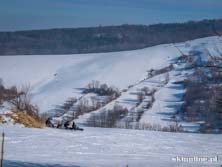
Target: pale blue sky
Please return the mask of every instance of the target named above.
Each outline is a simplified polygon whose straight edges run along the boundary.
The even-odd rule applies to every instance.
[[[222,0],[145,0],[0,0],[0,31],[24,30],[31,29],[39,29],[67,27],[85,27],[103,25],[137,24],[150,24],[172,22],[182,22],[190,20],[196,20],[218,18],[222,18]]]

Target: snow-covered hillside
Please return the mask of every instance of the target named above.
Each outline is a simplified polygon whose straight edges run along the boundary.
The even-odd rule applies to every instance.
[[[34,100],[39,106],[42,112],[52,109],[54,105],[63,103],[66,98],[72,96],[78,96],[78,91],[74,89],[84,87],[92,80],[98,80],[115,86],[121,89],[135,83],[143,77],[146,73],[146,71],[152,68],[160,68],[166,65],[170,59],[180,55],[173,45],[164,45],[145,49],[133,51],[120,52],[96,54],[66,55],[54,55],[32,56],[5,56],[0,57],[0,76],[6,85],[15,85],[30,84],[33,89]]]
[[[40,112],[46,112],[54,110],[56,105],[62,104],[70,97],[74,97],[79,98],[83,96],[80,88],[84,88],[90,81],[95,80],[114,86],[122,90],[121,96],[115,99],[96,110],[90,113],[82,115],[78,118],[77,122],[84,123],[95,113],[99,113],[105,109],[111,109],[117,104],[129,110],[128,114],[119,124],[127,119],[131,119],[131,115],[138,112],[143,108],[143,112],[139,119],[139,123],[148,123],[152,125],[156,125],[167,126],[173,123],[172,117],[180,108],[183,103],[182,99],[185,89],[182,85],[176,83],[185,79],[193,73],[192,69],[183,69],[188,66],[187,62],[180,62],[176,60],[183,54],[192,55],[203,62],[208,60],[210,54],[217,56],[221,56],[222,50],[222,41],[220,37],[210,37],[177,44],[168,44],[132,51],[117,52],[111,53],[90,54],[68,55],[17,56],[5,56],[0,57],[0,77],[7,86],[30,84],[32,88],[33,100],[40,108]],[[138,94],[144,87],[153,93],[147,92],[140,104],[137,103]],[[195,123],[191,126],[196,127]]]
[[[214,70],[216,65],[220,70],[222,59],[217,62],[222,56],[222,37],[210,37],[177,44],[166,44],[134,51],[94,54],[68,55],[20,56],[0,56],[0,77],[8,87],[15,85],[19,87],[25,84],[30,84],[34,102],[39,106],[41,112],[58,112],[57,105],[66,104],[66,111],[54,116],[51,122],[55,123],[74,120],[81,126],[89,124],[91,119],[94,125],[105,120],[104,112],[111,111],[109,116],[115,119],[113,124],[98,127],[120,127],[136,129],[143,129],[169,131],[180,131],[176,129],[165,129],[171,125],[182,126],[183,130],[196,131],[204,121],[182,119],[180,111],[186,99],[184,97],[189,87],[184,87],[184,81],[188,78],[194,78],[195,68],[208,75]],[[193,134],[145,131],[112,128],[100,128],[84,127],[84,132],[49,128],[39,129],[32,129],[24,128],[18,125],[12,125],[13,121],[5,115],[10,112],[10,105],[3,101],[0,110],[2,122],[11,122],[0,126],[0,132],[6,132],[5,153],[5,159],[4,163],[6,167],[58,167],[122,167],[126,166],[133,167],[139,167],[155,166],[159,167],[172,166],[221,166],[222,148],[221,144],[222,136],[214,134]],[[202,161],[188,162],[181,162],[181,156],[187,158],[202,157]],[[88,84],[93,80],[95,85],[101,81],[100,90],[92,88]],[[208,88],[220,84],[219,80],[211,80]],[[220,132],[217,125],[207,132]],[[206,100],[198,99],[199,104],[206,104]],[[200,74],[197,79],[201,80]],[[208,94],[205,98],[210,98]],[[85,105],[90,106],[88,109]]]
[[[222,163],[221,158],[222,154],[221,135],[191,134],[160,132],[143,131],[122,129],[92,128],[86,128],[84,132],[75,132],[67,130],[49,129],[30,129],[13,126],[0,126],[0,132],[5,131],[6,135],[5,151],[6,167],[47,167],[99,167],[124,167],[128,164],[129,167],[147,167],[151,166],[164,167],[172,166],[174,167],[183,166],[195,167],[212,166],[219,167]],[[209,162],[176,162],[175,158],[178,156],[191,157],[197,156],[202,157],[216,158],[213,162],[207,161]]]

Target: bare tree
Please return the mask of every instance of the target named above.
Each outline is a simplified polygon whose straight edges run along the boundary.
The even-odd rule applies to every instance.
[[[40,119],[39,114],[39,110],[37,105],[33,105],[31,101],[32,95],[31,97],[30,89],[30,85],[26,85],[21,87],[21,90],[19,90],[15,87],[11,88],[11,92],[17,92],[17,94],[12,98],[7,101],[14,105],[16,111],[26,112],[29,115],[36,118],[36,119]]]
[[[165,85],[168,84],[168,83],[170,79],[169,72],[167,72],[164,77],[165,77],[164,85],[165,83]]]
[[[112,128],[116,126],[117,121],[121,119],[123,115],[127,115],[128,111],[128,110],[119,105],[115,105],[113,109],[112,110],[108,110],[104,109],[99,112],[101,113],[93,114],[92,114],[90,118],[87,120],[87,124],[90,126],[99,127],[103,127]]]
[[[110,97],[115,98],[120,96],[120,92],[117,88],[113,87],[110,87],[106,84],[100,84],[100,82],[98,81],[92,80],[94,81],[92,81],[88,84],[86,88],[83,92],[84,93],[95,93],[101,96],[112,96]]]
[[[149,95],[150,90],[149,87],[144,87],[141,89],[142,93],[143,91],[145,95]]]
[[[138,92],[137,95],[137,102],[138,100],[137,106],[138,104],[139,106],[140,102],[141,104],[144,98],[144,93],[142,92]]]

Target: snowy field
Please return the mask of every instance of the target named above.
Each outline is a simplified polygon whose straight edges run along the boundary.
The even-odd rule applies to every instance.
[[[104,83],[115,86],[121,89],[126,88],[130,85],[135,83],[144,77],[146,71],[152,68],[157,69],[167,65],[170,59],[179,56],[180,54],[173,45],[160,45],[162,46],[157,46],[140,50],[108,53],[72,55],[58,55],[24,56],[6,56],[0,57],[0,78],[2,78],[5,84],[9,86],[14,85],[18,85],[18,86],[30,84],[33,90],[34,101],[39,105],[41,112],[45,112],[53,108],[54,105],[61,104],[69,97],[75,96],[79,97],[79,92],[74,88],[84,88],[91,80],[98,80]],[[47,98],[47,101],[43,100]]]
[[[155,89],[153,96],[155,100],[150,108],[145,109],[138,123],[144,123],[159,124],[165,126],[170,122],[171,115],[177,111],[183,102],[181,97],[186,90],[183,86],[174,82],[183,80],[188,76],[192,74],[192,69],[183,70],[187,64],[179,63],[175,61],[181,55],[181,51],[185,54],[193,53],[198,59],[207,60],[211,57],[208,55],[222,56],[222,40],[218,37],[210,37],[177,44],[167,44],[133,51],[93,54],[69,55],[15,56],[0,56],[0,78],[2,78],[6,86],[30,84],[32,88],[33,100],[40,108],[40,112],[47,112],[59,104],[63,104],[66,99],[70,97],[81,97],[82,95],[79,88],[83,88],[92,80],[98,80],[109,85],[113,85],[123,90],[121,96],[89,114],[84,114],[74,121],[78,123],[84,123],[92,113],[98,113],[103,109],[112,109],[115,104],[119,104],[129,110],[129,117],[131,111],[135,112],[151,101],[151,96],[145,96],[144,100],[138,106],[136,93],[146,86],[150,90]],[[210,134],[197,134],[173,133],[137,130],[93,128],[85,127],[85,132],[73,132],[68,130],[50,129],[29,129],[11,125],[0,125],[0,132],[5,131],[6,135],[5,152],[5,167],[102,167],[140,167],[165,167],[169,166],[178,167],[190,166],[194,167],[199,166],[212,166],[219,167],[222,163],[222,135]],[[215,162],[176,162],[174,158],[178,156],[191,157],[197,156],[202,157],[217,158]],[[166,73],[150,76],[147,73],[153,69],[157,71],[172,65],[172,69],[168,73],[168,82],[165,83]],[[1,113],[7,112],[6,108],[2,108]],[[92,96],[92,94],[87,94],[86,97]],[[197,125],[193,121],[194,127]]]
[[[166,167],[170,166],[174,167],[185,166],[200,167],[205,166],[207,167],[212,166],[219,167],[222,163],[222,147],[221,143],[222,139],[222,135],[196,134],[170,133],[165,132],[143,131],[119,129],[86,128],[84,132],[77,132],[53,129],[28,129],[15,126],[0,126],[0,132],[5,131],[6,135],[5,151],[6,167],[34,167],[38,166],[43,167],[76,167],[126,167],[127,163],[131,167]],[[174,158],[178,156],[190,157],[194,156],[205,157],[213,157],[217,156],[217,162],[176,162]]]
[[[185,70],[187,63],[179,63],[176,61],[182,54],[191,55],[202,61],[208,61],[211,56],[222,56],[222,39],[219,37],[209,37],[176,44],[168,44],[156,46],[138,50],[108,53],[90,54],[62,55],[10,56],[0,56],[0,78],[2,78],[6,86],[18,85],[18,87],[24,85],[30,85],[33,96],[33,102],[38,105],[41,113],[55,110],[55,106],[63,104],[68,98],[73,97],[79,98],[83,96],[80,88],[85,88],[87,84],[93,80],[97,80],[101,82],[118,88],[123,91],[120,97],[107,104],[103,107],[88,114],[81,115],[76,122],[84,124],[92,113],[99,113],[104,109],[112,109],[117,104],[129,110],[128,117],[140,110],[150,102],[152,107],[144,109],[144,112],[139,121],[142,124],[160,125],[164,127],[169,125],[175,123],[172,119],[173,115],[178,111],[183,103],[182,98],[186,90],[182,85],[174,84],[178,81],[182,81],[192,74],[192,69]],[[142,103],[137,106],[137,93],[146,86],[149,90],[156,89],[153,97],[155,100],[151,102],[151,96],[146,96]],[[163,69],[172,65],[172,70],[151,77],[147,76],[149,71]],[[189,130],[195,131],[200,124],[192,121],[191,125],[186,125]],[[168,73],[168,82],[164,84],[166,77]],[[91,94],[85,96],[90,98]],[[179,123],[184,125],[187,123]],[[68,115],[73,115],[72,112]],[[66,117],[67,113],[62,118]]]

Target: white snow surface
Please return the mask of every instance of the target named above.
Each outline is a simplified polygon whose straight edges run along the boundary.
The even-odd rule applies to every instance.
[[[166,45],[161,45],[138,50],[121,52],[86,54],[64,55],[46,55],[26,56],[22,55],[18,56],[0,56],[0,78],[4,80],[5,85],[10,86],[15,85],[19,86],[28,84],[32,86],[33,100],[40,108],[40,112],[45,112],[54,108],[55,105],[61,104],[69,97],[80,97],[80,92],[77,88],[83,88],[92,80],[98,80],[104,83],[115,86],[121,89],[127,88],[127,86],[137,83],[140,80],[146,75],[146,71],[152,69],[159,69],[168,66],[172,60],[181,55],[177,48],[172,44],[164,44]],[[221,43],[221,38],[217,37],[209,37],[207,38],[199,39],[183,43],[177,44],[178,46],[184,53],[188,53],[192,50],[200,50],[206,52],[214,53],[214,55],[222,52]]]
[[[76,97],[78,98],[82,96],[80,88],[84,88],[87,84],[93,80],[97,80],[103,83],[114,86],[118,88],[128,90],[123,92],[121,96],[98,110],[81,116],[76,121],[79,123],[85,123],[92,113],[98,113],[104,109],[112,109],[115,104],[119,104],[130,111],[136,111],[152,98],[148,96],[143,103],[136,107],[137,99],[136,93],[144,87],[157,90],[154,95],[155,100],[150,109],[145,110],[139,122],[142,123],[147,123],[152,125],[157,124],[164,127],[174,123],[172,120],[172,116],[180,107],[183,102],[182,97],[185,91],[182,85],[174,84],[175,81],[180,81],[192,74],[192,70],[184,70],[185,63],[175,64],[175,60],[181,55],[181,51],[185,54],[195,56],[203,61],[210,59],[210,54],[214,56],[222,56],[222,39],[219,37],[209,37],[176,44],[168,44],[156,46],[138,50],[108,53],[88,54],[64,55],[9,56],[0,56],[0,78],[4,80],[5,85],[10,86],[14,85],[21,86],[27,84],[31,85],[33,97],[33,102],[39,106],[41,112],[46,112],[55,109],[55,106],[62,104],[70,97]],[[163,84],[166,73],[154,76],[150,78],[146,78],[147,74],[151,69],[158,70],[169,66],[173,65],[174,69],[169,72],[169,83]],[[199,123],[195,123],[189,126],[196,128]]]
[[[179,56],[179,53],[173,45],[162,45],[139,50],[108,53],[90,54],[63,55],[19,56],[0,56],[0,79],[1,77],[7,86],[17,85],[20,86],[29,84],[32,88],[33,97],[34,102],[38,104],[41,112],[45,112],[53,108],[54,105],[61,104],[69,97],[76,96],[80,96],[79,91],[73,88],[80,88],[84,87],[92,80],[98,80],[104,83],[115,86],[121,89],[126,88],[127,86],[135,83],[143,77],[146,73],[146,71],[152,68],[157,69],[167,65],[171,58]]]
[[[164,126],[168,124],[167,118],[167,114],[175,112],[175,106],[179,106],[182,102],[180,96],[186,91],[179,85],[175,85],[173,81],[179,81],[184,79],[187,75],[192,73],[192,70],[180,71],[183,65],[174,64],[175,70],[169,72],[169,82],[163,86],[164,74],[144,79],[150,69],[160,69],[169,66],[175,59],[181,55],[176,46],[182,51],[187,54],[194,52],[204,60],[209,59],[209,52],[216,56],[222,56],[222,40],[218,37],[210,37],[177,44],[166,44],[139,50],[109,53],[68,55],[14,56],[0,56],[0,76],[6,86],[30,84],[32,88],[33,101],[39,105],[41,112],[46,112],[51,109],[56,105],[61,104],[69,97],[81,97],[80,90],[74,88],[83,88],[92,80],[98,80],[109,85],[113,85],[121,89],[128,89],[118,98],[103,107],[109,109],[117,103],[130,110],[135,107],[136,99],[135,93],[144,86],[157,89],[155,95],[155,101],[150,109],[146,109],[139,122],[157,123]],[[199,166],[220,166],[222,163],[222,135],[208,134],[193,134],[130,130],[124,129],[110,129],[85,127],[83,132],[67,130],[51,129],[47,128],[43,129],[29,129],[16,125],[0,125],[0,132],[5,131],[6,135],[5,148],[5,163],[6,167],[74,167],[120,167],[128,165],[131,167],[143,167],[190,166],[194,167]],[[175,162],[175,156],[193,157],[194,156],[203,157],[207,156],[212,157],[218,156],[218,161],[213,163],[209,162]],[[91,114],[85,114],[78,119],[76,123],[82,123]],[[3,114],[9,111],[5,109],[1,109],[0,113]],[[150,97],[146,97],[145,101],[149,101]],[[190,124],[184,123],[189,128]],[[128,88],[129,85],[134,87]],[[193,122],[194,126],[198,126]]]
[[[83,132],[67,130],[49,129],[29,129],[16,126],[0,126],[0,132],[5,131],[6,135],[5,148],[5,153],[6,167],[10,167],[13,163],[15,167],[35,167],[39,166],[43,167],[50,166],[50,164],[58,164],[51,166],[56,167],[76,166],[85,167],[120,167],[128,165],[131,167],[147,167],[151,166],[162,167],[173,166],[171,167],[188,166],[196,167],[209,166],[216,167],[222,164],[222,144],[221,146],[222,135],[204,134],[193,134],[175,133],[148,131],[144,131],[120,129],[90,128],[86,128]],[[205,156],[212,157],[218,156],[218,161],[213,163],[209,162],[176,162],[173,158],[178,156],[190,157],[194,156],[205,157]]]

